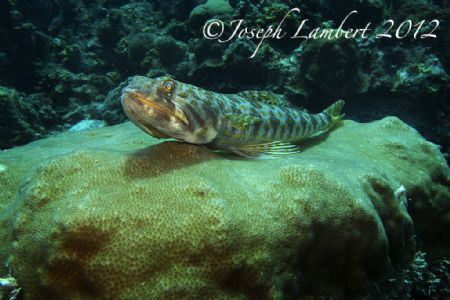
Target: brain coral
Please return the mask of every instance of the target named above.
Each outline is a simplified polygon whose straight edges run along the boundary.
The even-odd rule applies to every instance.
[[[400,265],[411,258],[415,250],[413,225],[406,208],[406,197],[395,192],[403,184],[410,202],[434,200],[435,190],[440,189],[439,199],[449,199],[449,170],[436,146],[426,141],[413,129],[394,117],[389,117],[366,125],[348,121],[327,135],[304,144],[304,152],[295,156],[271,160],[250,160],[211,151],[202,146],[194,146],[171,141],[161,142],[152,139],[128,123],[112,127],[64,134],[0,153],[0,163],[5,167],[0,175],[0,182],[5,189],[0,198],[3,209],[0,254],[21,286],[23,299],[298,299],[304,296],[331,296],[336,299],[352,299],[367,295],[372,287],[391,267]],[[416,224],[418,231],[425,232],[430,229]],[[446,228],[448,221],[435,220]]]

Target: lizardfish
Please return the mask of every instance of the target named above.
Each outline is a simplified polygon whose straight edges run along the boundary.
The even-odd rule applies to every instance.
[[[309,114],[292,106],[280,96],[267,91],[246,91],[234,94],[223,94],[210,91],[166,77],[150,78],[139,76],[132,77],[127,86],[122,90],[121,101],[124,111],[131,121],[145,132],[157,138],[174,138],[191,144],[206,144],[214,149],[228,150],[246,157],[277,156],[299,152],[298,146],[290,144],[326,131],[337,121],[342,118],[341,111],[345,101],[339,100],[318,114]]]

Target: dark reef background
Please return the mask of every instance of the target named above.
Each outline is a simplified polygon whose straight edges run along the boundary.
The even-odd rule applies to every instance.
[[[389,115],[396,115],[414,127],[428,139],[441,146],[447,158],[450,152],[450,106],[449,101],[450,32],[449,27],[450,1],[410,0],[377,0],[265,1],[211,0],[206,4],[200,0],[149,1],[137,0],[3,0],[0,4],[0,150],[23,144],[69,128],[82,120],[101,120],[84,124],[115,124],[125,120],[117,98],[118,90],[112,90],[131,75],[159,76],[168,74],[180,80],[219,92],[234,92],[250,89],[269,90],[286,95],[290,101],[314,113],[339,98],[347,100],[346,117],[359,121],[369,121]],[[264,28],[271,24],[276,25],[288,10],[294,7],[301,8],[301,14],[287,17],[285,28],[293,33],[303,19],[309,19],[305,31],[318,26],[336,28],[351,10],[358,9],[358,14],[349,18],[346,24],[350,28],[362,28],[369,21],[381,31],[384,20],[393,19],[397,25],[408,19],[414,21],[438,19],[442,23],[436,31],[437,39],[356,39],[314,40],[286,39],[265,41],[255,58],[248,59],[255,48],[257,40],[237,39],[224,43],[205,39],[202,34],[202,27],[206,19],[219,16],[224,21],[243,17],[250,28]]]

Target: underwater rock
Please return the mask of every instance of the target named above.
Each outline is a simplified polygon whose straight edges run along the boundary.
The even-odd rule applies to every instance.
[[[87,130],[97,128],[105,127],[106,125],[106,123],[104,121],[100,120],[83,120],[79,122],[70,127],[68,131],[74,132],[79,131]]]
[[[187,52],[186,46],[182,43],[177,41],[173,38],[169,36],[164,36],[157,39],[155,47],[157,52],[159,56],[159,59],[162,65],[169,68],[180,63],[185,57]]]
[[[447,299],[450,294],[450,259],[441,259],[430,262],[424,252],[418,251],[409,265],[402,269],[394,270],[397,274],[390,275],[379,285],[378,294],[372,299],[432,299],[434,300]]]
[[[251,160],[211,151],[205,147],[153,139],[129,123],[100,129],[62,134],[0,153],[0,164],[6,168],[0,175],[2,208],[0,238],[0,256],[22,288],[21,295],[26,299],[96,299],[103,298],[152,299],[184,298],[197,299],[297,299],[302,296],[314,295],[332,296],[336,299],[354,299],[363,295],[394,266],[399,266],[411,260],[415,252],[413,224],[405,206],[421,201],[434,201],[438,189],[441,199],[449,199],[449,170],[437,146],[426,141],[413,129],[394,117],[365,124],[347,121],[330,133],[303,143],[303,152],[295,156],[270,160]],[[445,217],[433,224],[449,224]]]
[[[154,47],[154,35],[150,33],[146,32],[141,32],[130,36],[128,44],[128,57],[130,62],[134,63],[139,65],[144,58],[147,51]]]
[[[365,26],[367,22],[376,23],[381,22],[383,17],[390,6],[386,2],[385,0],[325,0],[323,4],[325,6],[324,13],[327,17],[332,17],[336,23],[341,22],[348,14],[352,10],[356,10],[358,13],[348,18],[348,24],[350,24],[351,28],[357,28],[361,26]]]
[[[309,98],[317,98],[321,100],[330,98],[335,99],[339,97],[347,97],[363,91],[366,87],[365,78],[361,70],[361,64],[358,46],[354,39],[336,38],[329,39],[324,38],[320,39],[313,39],[307,41],[301,54],[300,65],[296,79],[306,92]]]
[[[101,45],[106,46],[106,49],[113,47],[118,43],[120,39],[125,33],[123,28],[124,26],[122,22],[122,17],[118,9],[111,9],[106,17],[100,21],[95,30],[97,39]]]
[[[28,95],[21,93],[14,89],[0,86],[0,109],[1,113],[0,120],[0,149],[4,149],[46,136],[49,128],[55,125],[56,121],[55,113],[51,107],[52,101],[42,94],[36,94]]]
[[[205,19],[215,16],[225,15],[229,15],[233,13],[233,9],[229,4],[228,0],[209,0],[205,3],[197,6],[191,11],[189,18],[194,19],[198,18]]]
[[[371,70],[370,75],[370,84],[369,93],[373,92],[378,94],[382,94],[386,97],[397,94],[406,95],[413,102],[430,104],[422,100],[432,98],[436,101],[442,101],[442,92],[448,90],[450,79],[443,62],[438,56],[431,53],[429,48],[421,46],[412,47],[407,50],[398,46],[392,47],[387,47],[382,51],[372,51],[366,48],[362,50],[365,61],[371,62],[367,70]],[[436,108],[431,105],[431,109]],[[420,111],[416,113],[420,116]]]
[[[394,0],[390,8],[391,14],[395,14],[397,18],[402,19],[412,18],[415,21],[429,18],[430,19],[434,18],[439,15],[444,14],[444,15],[449,13],[443,11],[448,10],[448,3],[444,3],[445,1],[441,3],[435,2],[436,1],[418,0],[408,1]]]
[[[120,101],[117,101],[117,99],[120,99],[121,91],[128,83],[128,80],[126,80],[110,91],[107,95],[104,102],[94,108],[95,113],[100,116],[100,118],[106,121],[110,125],[117,124],[126,121],[126,117],[122,112],[123,110]]]
[[[423,58],[424,61],[420,63],[411,63],[405,67],[398,70],[395,78],[392,82],[392,91],[400,90],[411,95],[412,97],[423,94],[427,96],[436,96],[444,90],[446,90],[445,86],[450,80],[450,79],[443,66],[437,57],[433,55]]]
[[[265,90],[271,85],[276,85],[278,80],[286,82],[286,80],[279,75],[281,69],[279,62],[280,55],[268,44],[263,44],[258,53],[259,55],[252,59],[248,60],[256,46],[252,41],[238,39],[228,45],[219,43],[211,46],[207,41],[201,41],[196,45],[195,54],[197,66],[192,66],[189,75],[192,83],[196,85],[226,93],[233,93],[238,92],[235,87],[239,86],[240,90]],[[221,78],[228,78],[221,82],[217,82]],[[277,91],[281,93],[285,93],[285,89]],[[220,54],[216,56],[212,53]]]

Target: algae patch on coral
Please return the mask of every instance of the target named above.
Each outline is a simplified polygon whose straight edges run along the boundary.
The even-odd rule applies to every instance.
[[[416,207],[432,202],[435,210],[429,209],[428,214],[435,217],[440,231],[449,227],[445,217],[445,199],[449,199],[449,170],[436,145],[427,142],[413,129],[394,117],[365,124],[348,121],[328,135],[309,142],[299,155],[276,160],[250,160],[221,155],[203,147],[167,141],[162,143],[149,137],[128,123],[106,128],[63,134],[0,153],[0,164],[9,167],[0,177],[3,189],[0,199],[2,207],[0,255],[22,288],[21,293],[25,299],[167,299],[178,298],[201,299],[297,299],[302,296],[317,295],[348,299],[367,295],[374,284],[394,266],[400,266],[411,259],[415,252],[414,233],[427,233],[430,229],[423,221],[413,224],[404,202],[396,192],[401,185],[405,187],[410,206]],[[431,239],[426,242],[431,249],[435,240]],[[440,245],[448,250],[449,242]]]

